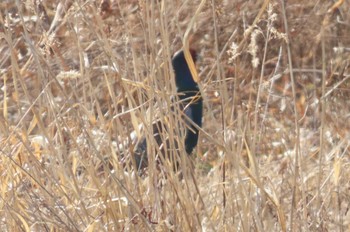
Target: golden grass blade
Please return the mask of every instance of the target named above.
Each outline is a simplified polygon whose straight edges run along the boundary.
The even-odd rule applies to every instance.
[[[17,216],[17,218],[21,221],[24,228],[26,232],[30,232],[31,231],[27,222],[20,214],[14,211],[12,213]],[[17,226],[19,226],[18,224]]]
[[[206,2],[206,0],[202,0],[199,5],[187,28],[184,36],[183,43],[183,48],[185,57],[193,78],[196,83],[200,82],[199,81],[199,79],[197,71],[193,60],[191,55],[189,51],[189,35],[199,14],[204,6]]]

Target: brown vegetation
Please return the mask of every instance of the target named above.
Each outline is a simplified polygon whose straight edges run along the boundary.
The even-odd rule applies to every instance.
[[[48,0],[6,1],[0,3],[0,227],[1,231],[273,231],[350,231],[350,147],[350,1],[282,1],[269,0],[254,1],[232,0],[206,1],[199,14],[194,15],[201,1],[113,1]],[[185,33],[191,20],[195,20],[190,35],[190,46],[196,49],[201,57],[197,64],[205,108],[199,146],[190,158],[182,156],[182,178],[178,178],[167,163],[160,169],[151,163],[147,172],[140,178],[132,169],[121,162],[134,149],[130,133],[150,135],[150,122],[156,119],[164,120],[174,130],[165,135],[176,139],[178,115],[169,113],[175,88],[170,60],[172,54],[183,46]],[[144,124],[144,130],[138,131],[138,124]]]

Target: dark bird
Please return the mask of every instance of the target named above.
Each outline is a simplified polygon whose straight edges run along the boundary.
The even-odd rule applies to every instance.
[[[193,78],[188,65],[185,59],[184,53],[181,49],[172,57],[172,65],[174,70],[176,87],[177,87],[178,99],[180,103],[180,112],[184,113],[187,117],[184,118],[185,124],[181,125],[186,127],[185,131],[184,140],[185,150],[188,155],[190,155],[198,143],[199,128],[202,126],[202,120],[203,102],[199,87]],[[146,138],[142,138],[136,147],[134,154],[135,161],[138,171],[148,166],[147,149],[147,142]],[[153,125],[154,138],[158,146],[162,147],[163,143],[161,134],[166,130],[161,121],[156,121]],[[193,60],[196,63],[197,57],[196,51],[190,48],[190,52]],[[175,141],[176,150],[178,150],[178,143]],[[170,141],[164,141],[168,144]]]

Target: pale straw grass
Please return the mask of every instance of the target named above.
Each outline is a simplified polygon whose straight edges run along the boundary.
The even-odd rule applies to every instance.
[[[341,0],[333,4],[314,1],[162,1],[103,1],[99,2],[70,0],[69,1],[7,1],[0,3],[0,96],[0,195],[0,231],[347,231],[350,227],[349,200],[349,147],[350,87],[349,52],[350,30],[349,3]],[[175,102],[176,91],[170,56],[187,42],[198,51],[200,58],[196,66],[204,102],[204,115],[199,144],[191,157],[187,157],[181,136],[184,132],[183,120]],[[130,158],[137,139],[143,136],[148,140],[149,167],[141,176],[133,169],[134,163]],[[166,148],[172,150],[168,156],[178,159],[181,174],[175,172],[170,158],[158,157],[160,150],[153,138],[152,123],[159,119],[166,130],[160,137],[170,140]],[[179,141],[180,155],[175,150],[175,141]],[[156,159],[161,159],[162,165],[157,164]]]

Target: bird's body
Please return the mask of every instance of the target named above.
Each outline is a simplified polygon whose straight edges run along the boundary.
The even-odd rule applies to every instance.
[[[185,150],[188,155],[190,155],[198,142],[198,136],[199,132],[198,128],[202,127],[202,112],[203,106],[201,94],[197,83],[194,81],[191,73],[184,56],[184,52],[182,51],[177,52],[172,59],[172,65],[174,70],[176,87],[177,87],[178,99],[180,103],[180,111],[185,115],[184,120],[186,123],[181,126],[186,127],[185,131],[184,140]],[[134,156],[136,165],[139,170],[148,166],[147,147],[147,138],[142,138],[136,147]],[[164,141],[161,134],[166,131],[162,122],[157,120],[152,126],[154,139],[159,147],[162,153],[166,153],[163,147],[170,147],[170,143],[168,140]],[[194,50],[190,50],[194,63],[196,60],[196,53]],[[179,150],[178,141],[174,141],[175,150]]]

